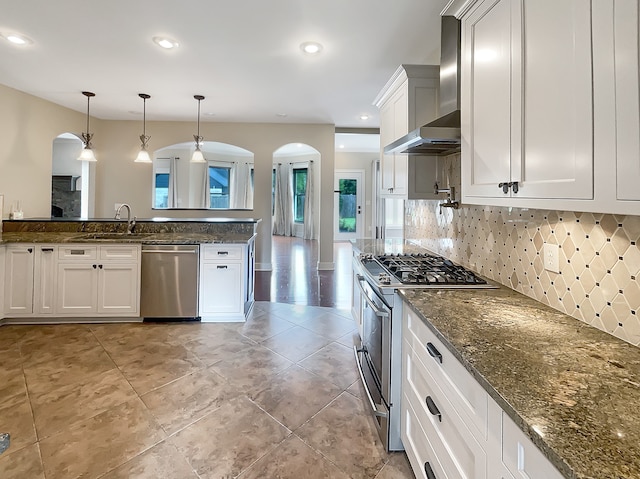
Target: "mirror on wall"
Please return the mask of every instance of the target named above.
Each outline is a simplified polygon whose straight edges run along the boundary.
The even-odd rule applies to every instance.
[[[182,209],[249,210],[253,209],[254,153],[234,145],[218,142],[204,141],[201,147],[206,163],[190,163],[193,150],[193,143],[183,143],[169,146],[155,151],[153,165],[152,209]]]

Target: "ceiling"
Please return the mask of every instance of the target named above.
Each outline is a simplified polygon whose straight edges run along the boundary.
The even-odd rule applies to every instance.
[[[373,100],[400,64],[437,64],[439,60],[440,13],[447,0],[272,0],[218,1],[116,0],[103,1],[71,0],[0,0],[0,35],[15,32],[29,37],[34,43],[18,47],[0,37],[0,83],[75,110],[86,112],[86,99],[80,91],[93,91],[96,95],[91,101],[91,115],[101,119],[141,120],[142,102],[137,93],[152,95],[146,104],[147,120],[195,121],[197,113],[196,93],[206,96],[201,105],[201,122],[327,123],[346,128],[376,128],[380,124]],[[176,49],[163,50],[151,41],[153,36],[168,36],[180,43]],[[304,55],[299,46],[306,41],[320,42],[324,49],[316,56]]]

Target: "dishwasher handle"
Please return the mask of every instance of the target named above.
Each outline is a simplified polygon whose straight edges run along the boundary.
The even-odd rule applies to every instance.
[[[144,250],[143,248],[142,253],[145,254],[151,254],[149,253],[156,254],[197,254],[198,250],[197,249],[191,250]]]

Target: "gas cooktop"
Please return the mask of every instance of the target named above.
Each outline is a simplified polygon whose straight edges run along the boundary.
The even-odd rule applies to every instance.
[[[471,271],[443,257],[426,253],[417,253],[415,254],[394,254],[374,256],[370,255],[361,255],[360,262],[373,280],[377,279],[377,283],[382,286],[417,287],[495,287]]]

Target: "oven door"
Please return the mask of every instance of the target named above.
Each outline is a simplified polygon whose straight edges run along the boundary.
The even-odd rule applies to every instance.
[[[365,281],[358,281],[359,286],[362,290],[363,303],[362,308],[362,337],[360,346],[353,347],[359,371],[369,403],[374,415],[375,421],[385,448],[388,449],[388,431],[390,399],[389,395],[390,381],[390,356],[391,310]]]

